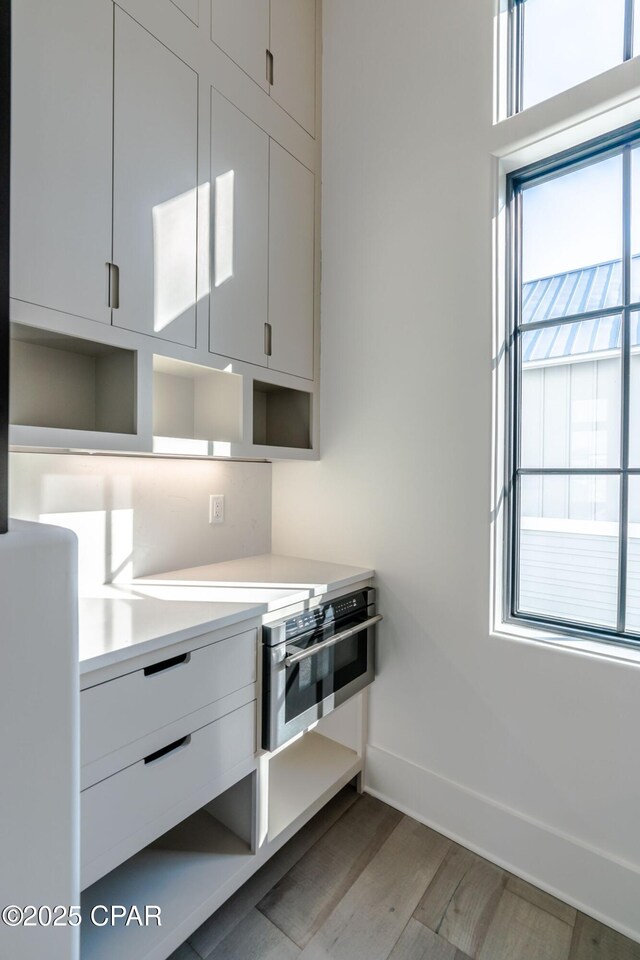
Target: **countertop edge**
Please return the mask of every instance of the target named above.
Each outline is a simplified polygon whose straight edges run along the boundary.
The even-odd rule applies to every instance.
[[[262,617],[266,611],[266,604],[255,604],[254,608],[224,615],[200,622],[187,627],[141,641],[136,643],[80,660],[79,665],[79,673],[81,677],[93,672],[123,663],[185,641],[192,640],[203,634],[216,631],[235,624]]]
[[[256,580],[200,579],[167,579],[167,574],[136,578],[130,585],[140,584],[166,586],[176,583],[182,586],[219,586],[231,589],[251,587],[288,591],[288,595],[283,597],[274,605],[268,602],[247,603],[244,609],[211,617],[184,627],[128,644],[121,647],[90,655],[79,661],[79,674],[81,678],[108,668],[116,667],[182,642],[194,639],[202,634],[224,629],[230,626],[276,613],[286,607],[374,579],[376,571],[366,568],[352,567],[353,572],[327,582],[293,581]],[[189,572],[210,567],[215,568],[216,564],[205,564],[198,568],[189,568]],[[114,603],[123,602],[122,598],[102,598],[105,603],[112,599]],[[309,563],[303,558],[288,558],[294,564],[297,559],[302,563]],[[348,565],[334,564],[345,569]],[[249,562],[255,559],[246,557]]]

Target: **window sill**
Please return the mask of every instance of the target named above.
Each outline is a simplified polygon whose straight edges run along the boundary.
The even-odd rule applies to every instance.
[[[593,658],[624,663],[640,667],[640,647],[636,648],[602,640],[577,637],[563,634],[560,629],[554,631],[547,628],[535,628],[517,621],[501,621],[499,625],[495,625],[489,633],[493,639],[508,640],[538,645],[543,644],[561,651]]]
[[[640,118],[640,57],[636,57],[597,76],[495,124],[491,140],[491,153],[502,161],[505,174],[634,122]]]

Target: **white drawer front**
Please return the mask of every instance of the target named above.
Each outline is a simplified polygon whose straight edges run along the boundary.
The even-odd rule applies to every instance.
[[[158,672],[137,671],[81,691],[81,759],[84,766],[255,681],[257,632],[253,630],[190,651],[185,661]],[[159,653],[158,664],[168,662]]]
[[[225,773],[255,755],[255,700],[190,735],[184,744],[158,758],[146,762],[142,760],[82,792],[81,797],[81,854],[83,887],[91,883],[142,848],[210,800],[216,794],[206,795],[207,785],[215,786]]]

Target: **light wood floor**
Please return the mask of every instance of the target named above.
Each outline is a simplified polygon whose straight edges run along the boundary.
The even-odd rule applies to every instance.
[[[384,804],[347,787],[262,868],[173,955],[173,960],[420,960],[640,960],[640,946]]]

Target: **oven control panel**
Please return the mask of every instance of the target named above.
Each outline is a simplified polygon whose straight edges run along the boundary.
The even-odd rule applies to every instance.
[[[287,620],[285,624],[285,638],[288,642],[293,638],[319,628],[333,622],[367,609],[367,591],[358,592],[320,606],[314,610],[305,612]]]

